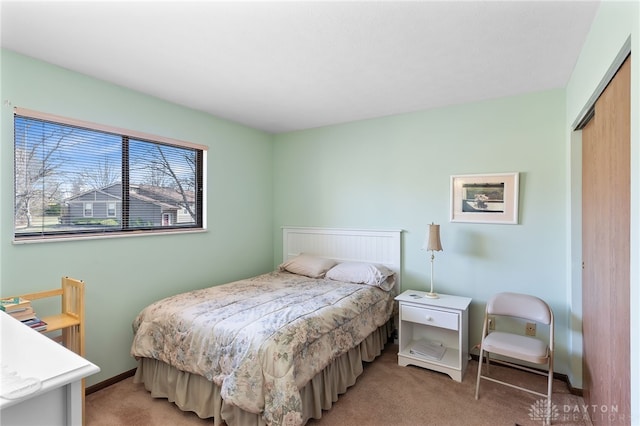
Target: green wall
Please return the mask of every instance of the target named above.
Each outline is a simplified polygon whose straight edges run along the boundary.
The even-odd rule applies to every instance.
[[[432,221],[441,225],[443,252],[436,253],[435,269],[435,291],[471,297],[470,346],[479,343],[484,304],[491,295],[500,291],[519,291],[533,294],[548,300],[555,312],[557,328],[556,371],[568,373],[567,325],[568,321],[566,246],[567,182],[566,171],[564,89],[538,93],[284,134],[276,135],[274,152],[274,265],[281,259],[280,225],[288,225],[403,229],[403,289],[427,289],[431,277],[427,255],[421,248],[428,226]],[[460,174],[520,172],[520,225],[449,223],[450,176]]]
[[[270,270],[272,265],[272,136],[264,133],[38,61],[2,49],[1,56],[1,96],[2,102],[0,160],[0,292],[4,296],[58,287],[64,274],[87,282],[86,301],[87,323],[87,358],[101,368],[101,372],[87,379],[88,386],[102,381],[135,367],[135,361],[129,354],[132,335],[131,324],[134,317],[145,305],[163,296],[253,275]],[[13,105],[77,119],[208,145],[207,205],[208,232],[194,234],[166,235],[13,245]]]

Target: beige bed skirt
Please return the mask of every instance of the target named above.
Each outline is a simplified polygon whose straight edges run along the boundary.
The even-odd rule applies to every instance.
[[[220,388],[210,381],[201,376],[180,371],[160,361],[144,358],[139,361],[134,378],[134,383],[143,383],[153,397],[165,398],[174,403],[183,411],[192,411],[202,418],[213,418],[216,426],[227,424],[231,426],[261,426],[266,424],[260,414],[250,413],[230,404],[226,404],[220,396]],[[359,345],[335,360],[313,378],[301,391],[303,410],[302,416],[305,424],[310,418],[321,418],[323,409],[329,410],[340,394],[346,393],[347,388],[355,384],[357,378],[363,371],[363,362],[370,362],[380,355],[393,330],[393,321],[391,320],[371,334]]]

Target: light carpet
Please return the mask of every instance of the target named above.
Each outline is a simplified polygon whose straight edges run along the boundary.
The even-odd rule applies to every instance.
[[[543,398],[486,381],[482,382],[479,401],[474,398],[476,376],[478,363],[471,360],[462,383],[455,382],[447,375],[412,366],[402,367],[397,365],[397,345],[388,344],[381,356],[366,366],[363,373],[352,387],[319,419],[311,419],[306,425],[313,426],[361,426],[468,425],[515,426],[542,425],[542,421],[536,418],[533,406]],[[212,425],[212,419],[201,419],[192,412],[183,412],[174,404],[164,399],[152,398],[142,384],[133,384],[133,377],[86,396],[86,426],[123,426],[164,425],[189,426]],[[553,392],[553,408],[556,415],[553,425],[591,425],[588,416],[582,414],[581,408],[584,402],[581,397],[571,394],[563,381],[555,380]],[[546,377],[500,366],[492,366],[492,373],[522,385],[533,386],[542,392],[546,392]]]

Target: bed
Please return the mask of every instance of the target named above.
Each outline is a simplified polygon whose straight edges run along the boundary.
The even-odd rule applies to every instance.
[[[196,290],[162,299],[144,308],[133,322],[134,336],[131,353],[139,362],[133,381],[140,383],[155,397],[167,398],[183,410],[195,412],[200,418],[213,418],[214,425],[303,425],[311,418],[320,418],[363,371],[363,362],[371,362],[380,354],[393,330],[394,298],[401,287],[400,231],[283,227],[283,262],[275,271],[227,284]]]

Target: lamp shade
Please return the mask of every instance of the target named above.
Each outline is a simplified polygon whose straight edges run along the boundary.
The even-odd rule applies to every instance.
[[[426,236],[422,249],[430,251],[442,251],[443,249],[441,244],[440,235],[440,225],[432,224],[429,225],[429,230]]]

